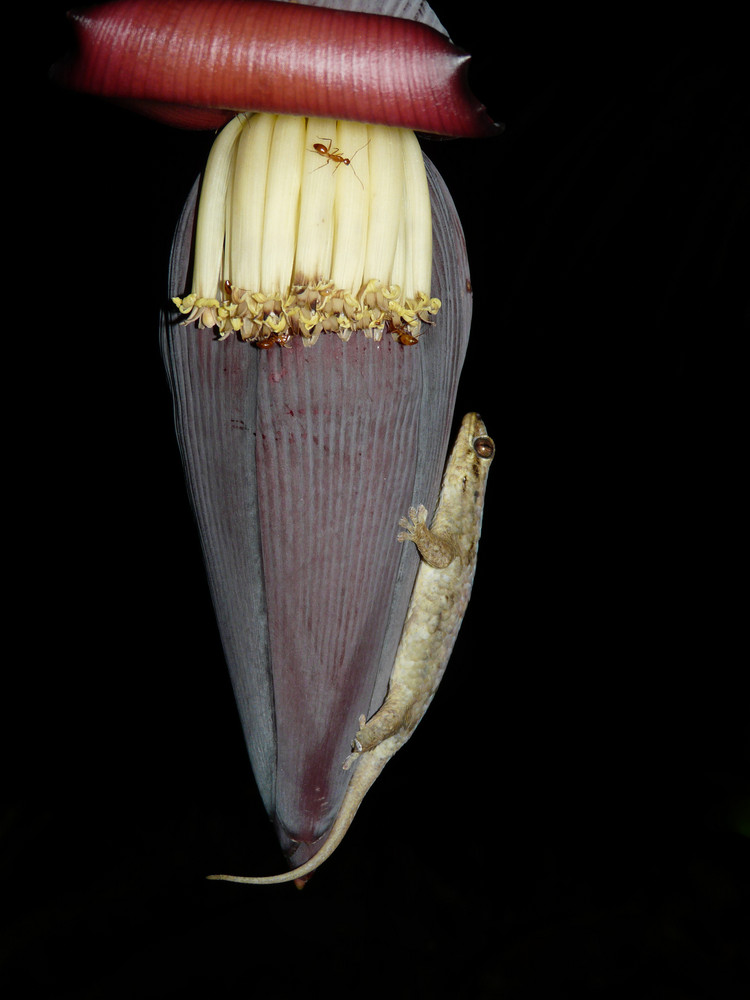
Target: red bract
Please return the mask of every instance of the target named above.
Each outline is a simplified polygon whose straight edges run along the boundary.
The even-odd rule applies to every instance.
[[[468,55],[438,31],[422,23],[395,17],[264,0],[115,0],[106,5],[72,13],[79,52],[56,67],[55,77],[71,88],[125,102],[161,120],[185,127],[214,128],[228,120],[233,111],[244,110],[326,117],[409,128],[418,131],[456,137],[487,136],[499,130],[467,86]]]

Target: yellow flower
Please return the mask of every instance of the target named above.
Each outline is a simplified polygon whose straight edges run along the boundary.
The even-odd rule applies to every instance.
[[[357,332],[379,341],[385,332],[404,343],[414,343],[441,303],[430,295],[432,236],[429,192],[420,146],[411,130],[327,119],[241,113],[229,122],[218,136],[211,151],[204,176],[197,223],[192,292],[172,300],[190,323],[214,329],[220,340],[233,334],[244,340],[289,343],[291,336],[300,336],[306,345],[313,345],[322,333],[335,333],[344,341]]]

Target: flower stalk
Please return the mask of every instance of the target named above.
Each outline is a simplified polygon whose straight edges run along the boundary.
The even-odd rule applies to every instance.
[[[234,335],[262,346],[289,345],[294,336],[310,347],[324,333],[334,333],[345,342],[357,331],[378,342],[386,332],[402,344],[414,344],[440,308],[440,300],[431,297],[432,235],[429,191],[420,146],[412,130],[313,117],[261,114],[238,114],[219,134],[208,159],[199,207],[192,291],[173,300],[188,323],[215,330],[219,340]]]

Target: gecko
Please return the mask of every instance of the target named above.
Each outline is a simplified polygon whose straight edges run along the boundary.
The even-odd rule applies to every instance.
[[[464,417],[444,473],[437,507],[431,525],[427,526],[428,513],[424,505],[409,509],[409,516],[399,520],[398,542],[412,541],[418,547],[421,558],[384,703],[368,722],[361,715],[351,752],[342,765],[345,770],[355,769],[330,833],[318,852],[302,865],[282,874],[267,876],[208,875],[209,879],[252,884],[274,884],[293,881],[301,888],[310,874],[329,858],[342,841],[362,801],[389,760],[408,741],[431,702],[447,666],[468,603],[475,572],[487,477],[496,448],[478,414],[470,413]]]

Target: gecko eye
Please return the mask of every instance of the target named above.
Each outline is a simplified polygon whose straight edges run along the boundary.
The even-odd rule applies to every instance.
[[[478,456],[484,459],[489,459],[493,457],[495,449],[495,445],[491,438],[484,436],[475,439],[473,443],[474,449]]]

